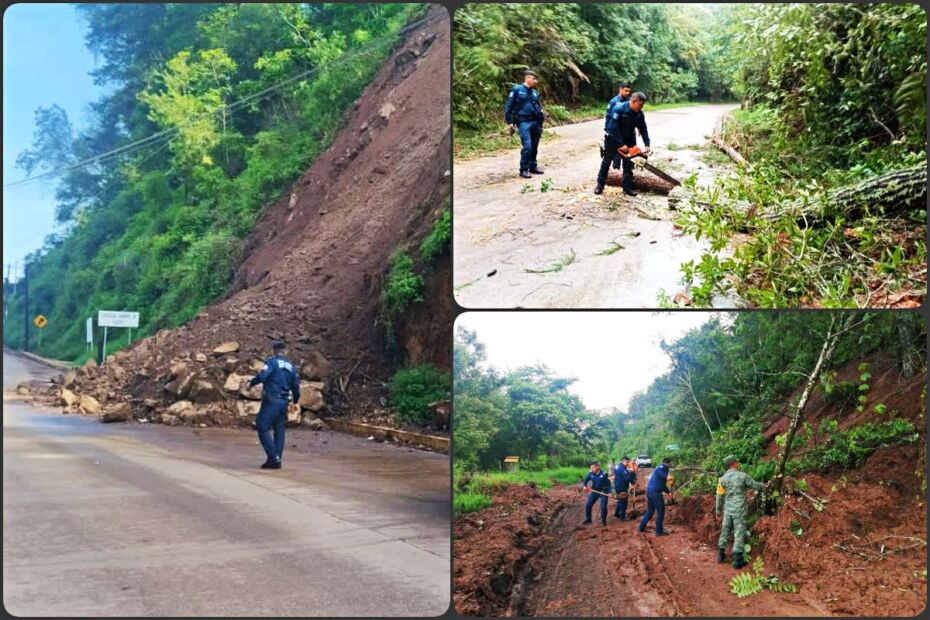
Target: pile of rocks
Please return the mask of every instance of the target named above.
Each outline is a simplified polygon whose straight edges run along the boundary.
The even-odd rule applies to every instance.
[[[99,366],[91,359],[82,367],[69,370],[54,381],[53,389],[45,391],[45,396],[53,399],[68,412],[100,416],[103,422],[118,422],[133,419],[170,425],[228,426],[233,425],[246,426],[254,424],[262,396],[262,385],[249,388],[249,380],[264,366],[264,360],[253,354],[242,352],[238,341],[220,343],[208,352],[194,351],[169,359],[164,359],[153,353],[150,363],[141,368],[128,369],[126,354],[121,352],[107,357],[105,365]],[[331,366],[324,356],[315,350],[299,360],[301,394],[299,410],[289,414],[289,425],[303,424],[320,430],[325,424],[316,416],[326,410]],[[133,360],[142,357],[136,351]]]

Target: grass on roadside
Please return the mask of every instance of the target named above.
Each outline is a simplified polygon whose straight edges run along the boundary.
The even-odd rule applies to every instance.
[[[498,493],[513,485],[523,485],[533,482],[539,489],[546,490],[557,484],[574,484],[582,480],[587,471],[585,467],[562,467],[553,469],[537,471],[495,472],[481,472],[472,474],[462,490],[458,479],[454,485],[455,491],[453,505],[455,515],[478,511],[491,505],[493,494]]]

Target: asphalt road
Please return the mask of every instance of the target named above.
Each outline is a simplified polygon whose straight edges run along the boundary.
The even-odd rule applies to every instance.
[[[19,382],[47,372],[34,362],[3,352],[3,602],[7,612],[21,616],[434,616],[446,612],[450,598],[450,501],[448,457],[326,432],[300,431],[289,433],[284,470],[273,472],[256,469],[263,457],[254,434],[242,430],[173,428],[138,424],[102,425],[94,418],[43,411],[17,401],[9,393]]]
[[[698,258],[710,248],[708,242],[685,235],[674,225],[679,213],[669,209],[666,196],[642,193],[636,198],[625,197],[619,188],[608,186],[602,196],[592,194],[600,161],[598,143],[603,135],[603,118],[550,129],[555,138],[540,144],[539,161],[546,174],[526,182],[517,175],[519,139],[510,150],[454,163],[455,220],[453,230],[454,294],[458,303],[466,309],[491,308],[656,308],[662,292],[670,298],[688,289],[682,280],[681,264]],[[679,179],[695,173],[699,185],[710,185],[716,176],[730,167],[711,165],[702,159],[706,138],[720,117],[737,107],[731,104],[706,104],[656,111],[645,110],[655,153],[649,161]],[[738,299],[714,299],[714,307],[738,307]]]

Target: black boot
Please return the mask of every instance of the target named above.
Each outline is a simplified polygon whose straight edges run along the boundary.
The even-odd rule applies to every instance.
[[[540,175],[545,174],[543,170],[537,167],[535,167],[530,170],[531,174],[535,174]]]
[[[717,562],[720,563],[724,563],[726,560],[725,548],[719,548],[718,551],[718,555]]]
[[[743,553],[739,552],[733,552],[733,562],[732,564],[735,569],[739,569],[747,565],[748,563],[744,558]]]
[[[275,461],[268,459],[259,467],[262,469],[273,469],[275,464]]]
[[[626,195],[633,197],[637,196],[638,194],[635,190],[631,189],[624,188],[623,191]]]
[[[604,185],[600,183],[597,183],[595,188],[594,190],[594,194],[598,195],[602,194],[604,189]]]

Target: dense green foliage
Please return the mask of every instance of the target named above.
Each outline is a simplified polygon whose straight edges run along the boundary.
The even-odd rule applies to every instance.
[[[438,258],[449,249],[451,243],[452,231],[451,210],[447,208],[442,211],[439,218],[434,223],[430,232],[421,243],[419,248],[421,260],[428,264],[435,262]]]
[[[814,227],[791,216],[770,221],[762,215],[784,206],[815,199],[820,194],[887,172],[926,164],[927,14],[917,4],[767,4],[734,5],[735,25],[729,51],[736,61],[734,88],[747,105],[726,128],[725,139],[752,163],[695,197],[712,205],[685,211],[679,223],[691,234],[710,240],[712,248],[701,259],[682,266],[686,281],[694,282],[693,298],[697,305],[709,305],[714,295],[735,293],[750,305],[763,307],[915,304],[926,294],[925,208],[890,214],[869,210],[853,218],[838,213]],[[716,255],[740,230],[751,233],[727,258]]]
[[[423,424],[432,420],[432,414],[429,405],[435,402],[448,399],[451,392],[451,378],[448,372],[427,364],[400,369],[392,378],[389,385],[390,399],[397,420],[402,423]]]
[[[567,109],[593,105],[603,113],[603,106],[615,94],[620,80],[633,80],[636,89],[644,91],[653,102],[727,98],[730,94],[730,76],[727,69],[726,34],[729,27],[729,9],[721,6],[642,4],[467,4],[454,13],[453,119],[457,140],[479,130],[482,134],[502,124],[502,109],[508,88],[522,80],[522,70],[532,68],[542,76],[539,88],[550,117],[558,121],[570,118]]]
[[[453,508],[455,513],[459,514],[480,510],[492,504],[491,496],[511,485],[520,485],[531,484],[542,490],[548,489],[554,484],[567,485],[577,483],[583,479],[589,468],[584,467],[564,467],[542,470],[531,470],[523,469],[507,472],[467,472],[456,459],[453,473],[455,488]]]
[[[57,178],[57,216],[65,232],[49,236],[43,248],[29,257],[30,307],[51,319],[42,344],[42,353],[72,360],[83,353],[84,319],[100,310],[141,309],[141,335],[185,322],[225,291],[239,256],[240,240],[249,232],[264,206],[280,194],[330,143],[346,111],[370,81],[405,25],[423,13],[426,4],[85,4],[78,7],[88,24],[87,46],[103,60],[93,75],[109,92],[92,106],[93,123],[77,134],[59,107],[37,110],[34,147],[20,155],[18,162],[28,174],[52,171],[147,138],[152,139],[86,166],[73,167]],[[22,322],[10,321],[3,327],[7,346],[22,346]],[[9,307],[13,317],[22,313],[20,297]]]
[[[587,410],[578,398],[567,391],[573,380],[557,377],[542,367],[526,368],[504,374],[486,364],[484,349],[478,335],[460,329],[455,338],[453,366],[455,397],[455,467],[460,478],[473,471],[498,471],[505,455],[520,455],[522,469],[534,472],[561,466],[583,466],[594,457],[602,461],[646,452],[654,461],[670,455],[677,465],[712,473],[691,488],[703,489],[722,468],[722,459],[731,454],[747,465],[747,472],[762,479],[769,479],[775,463],[761,460],[765,450],[764,430],[790,410],[792,393],[802,385],[817,362],[832,315],[825,313],[736,313],[716,316],[675,341],[661,344],[671,363],[670,369],[630,400],[627,412]],[[872,386],[868,364],[861,363],[858,383],[837,381],[835,370],[864,357],[876,355],[896,360],[900,374],[911,375],[926,372],[923,354],[927,331],[919,314],[877,313],[858,316],[840,336],[832,357],[815,389],[826,395],[838,412],[815,427],[808,424],[799,432],[788,468],[789,475],[837,466],[855,467],[879,447],[920,441],[913,423],[868,396]],[[462,490],[476,494],[494,489],[487,479],[474,474]],[[870,419],[842,431],[838,425],[844,416],[862,412]],[[503,474],[515,483],[521,476],[534,474]],[[852,399],[845,395],[847,382],[853,386]]]

